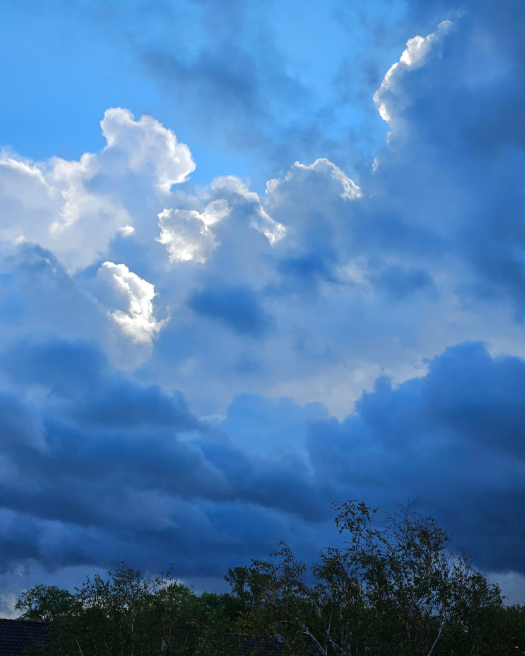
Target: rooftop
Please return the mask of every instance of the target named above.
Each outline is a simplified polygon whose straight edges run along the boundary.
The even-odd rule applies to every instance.
[[[0,619],[0,656],[25,656],[27,648],[31,645],[44,642],[48,639],[48,627],[47,623],[35,621],[4,619]]]

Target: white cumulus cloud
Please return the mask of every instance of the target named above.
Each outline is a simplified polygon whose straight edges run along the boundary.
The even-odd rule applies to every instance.
[[[260,198],[258,194],[250,190],[247,184],[235,176],[223,176],[216,179],[197,196],[181,196],[182,201],[190,207],[165,209],[158,214],[160,233],[156,240],[165,245],[172,263],[189,262],[205,263],[219,243],[217,231],[224,219],[234,217],[234,221],[240,221],[265,236],[272,246],[285,236],[285,227],[270,216],[264,206],[265,199]]]
[[[0,153],[0,239],[15,242],[21,238],[52,250],[69,269],[74,270],[88,265],[103,254],[111,240],[117,235],[130,236],[133,229],[146,222],[155,225],[154,217],[164,205],[173,184],[182,183],[195,168],[189,147],[179,142],[174,133],[152,117],[144,116],[137,120],[127,109],[115,108],[106,110],[101,126],[108,144],[98,153],[85,153],[77,162],[54,157],[44,162],[33,162],[7,152]]]
[[[133,226],[127,225],[119,228],[118,233],[123,237],[129,237],[135,233],[135,229]]]
[[[133,115],[128,109],[112,108],[107,110],[101,123],[102,131],[107,141],[107,145],[103,152],[104,161],[110,160],[113,172],[125,173],[128,169],[136,173],[149,174],[157,188],[165,193],[169,192],[173,184],[182,183],[195,168],[189,147],[185,144],[179,143],[174,133],[151,116],[144,115],[139,120],[135,120]]]
[[[400,61],[393,64],[386,74],[379,88],[375,93],[373,98],[380,115],[389,124],[392,120],[392,97],[396,95],[397,99],[404,107],[409,100],[404,93],[400,80],[407,71],[417,69],[425,64],[431,51],[453,27],[452,21],[446,20],[440,23],[435,31],[426,37],[416,36],[408,40],[406,48],[400,57]]]
[[[282,191],[287,192],[291,185],[292,181],[303,184],[309,180],[311,181],[315,178],[325,180],[330,177],[336,183],[331,187],[339,194],[341,198],[348,199],[355,199],[362,195],[359,187],[346,175],[344,171],[325,158],[319,158],[310,165],[306,165],[299,162],[295,162],[286,175],[283,180],[273,179],[267,182],[267,192],[274,200],[278,199]]]
[[[105,285],[102,299],[108,308],[109,314],[127,336],[134,342],[148,344],[166,323],[166,319],[160,321],[155,318],[154,313],[153,300],[155,296],[155,290],[153,284],[141,278],[133,272],[124,264],[117,264],[106,261],[101,266],[97,274],[98,281]]]
[[[203,264],[217,245],[214,233],[210,228],[228,215],[229,211],[228,203],[223,199],[219,199],[208,204],[201,213],[195,210],[173,209],[167,209],[158,214],[159,226],[161,231],[157,241],[166,246],[170,261],[174,263],[191,261]]]

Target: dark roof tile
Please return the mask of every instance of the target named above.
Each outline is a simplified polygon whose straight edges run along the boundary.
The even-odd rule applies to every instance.
[[[43,622],[20,620],[0,619],[0,656],[25,656],[28,647],[39,643],[46,642],[49,638],[48,629],[48,625]]]

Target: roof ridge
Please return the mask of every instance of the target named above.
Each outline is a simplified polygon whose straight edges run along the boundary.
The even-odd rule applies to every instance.
[[[14,622],[28,624],[32,624],[45,625],[51,623],[48,621],[35,619],[15,618],[0,618],[0,622]]]

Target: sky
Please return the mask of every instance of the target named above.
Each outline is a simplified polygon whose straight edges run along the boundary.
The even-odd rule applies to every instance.
[[[386,511],[411,501],[419,513],[433,516],[453,534],[453,547],[473,555],[475,565],[500,585],[510,601],[525,601],[525,86],[525,3],[521,0],[369,0],[161,0],[4,0],[0,6],[0,353],[0,616],[11,616],[19,591],[40,582],[68,587],[123,560],[150,573],[167,569],[198,589],[220,590],[226,569],[266,555],[283,539],[308,562],[337,538],[330,502],[359,498]]]

